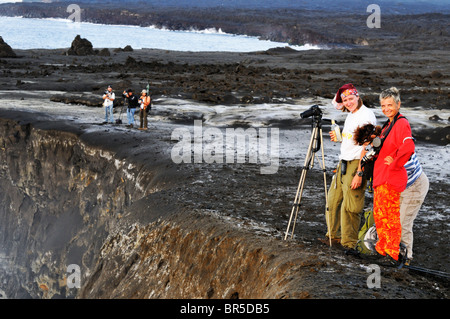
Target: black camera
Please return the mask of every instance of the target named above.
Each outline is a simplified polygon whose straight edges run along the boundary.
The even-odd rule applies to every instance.
[[[366,152],[361,161],[361,164],[362,166],[371,160],[380,150],[382,145],[382,141],[381,138],[377,137],[375,137],[372,142],[371,144],[367,145],[365,149],[367,151]]]
[[[300,116],[302,119],[307,118],[313,116],[313,117],[322,116],[322,112],[318,105],[314,105],[310,107],[311,108],[301,113]]]

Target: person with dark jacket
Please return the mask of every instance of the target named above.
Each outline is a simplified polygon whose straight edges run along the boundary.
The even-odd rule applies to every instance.
[[[132,89],[128,89],[128,90],[123,92],[123,96],[128,102],[127,113],[128,127],[132,128],[135,123],[134,115],[137,107],[139,107],[139,100],[137,96],[133,94],[133,90]]]

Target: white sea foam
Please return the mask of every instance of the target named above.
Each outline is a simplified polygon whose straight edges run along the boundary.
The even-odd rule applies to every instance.
[[[89,40],[95,48],[116,48],[130,45],[135,49],[147,48],[180,51],[190,51],[194,52],[207,51],[240,52],[263,51],[271,48],[288,46],[296,50],[321,49],[317,46],[310,45],[300,46],[291,46],[286,43],[260,40],[256,37],[228,34],[219,29],[212,28],[203,30],[175,31],[153,27],[145,27],[121,25],[110,25],[81,22],[75,22],[63,19],[33,19],[18,17],[0,17],[0,27],[2,39],[14,49],[54,49],[70,47],[74,38],[78,35]]]

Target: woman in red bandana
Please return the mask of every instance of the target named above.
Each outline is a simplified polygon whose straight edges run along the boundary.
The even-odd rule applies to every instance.
[[[399,258],[401,234],[400,215],[399,207],[400,205],[400,194],[406,188],[407,180],[407,173],[404,166],[414,152],[415,148],[409,123],[399,112],[401,104],[399,90],[395,88],[391,88],[383,91],[380,95],[380,102],[382,111],[389,119],[382,130],[381,139],[389,132],[383,143],[382,147],[375,162],[373,182],[374,192],[374,218],[379,239],[375,247],[378,253],[384,256],[388,255],[398,262]]]
[[[363,146],[355,144],[353,138],[355,130],[360,126],[370,123],[376,126],[376,118],[373,112],[364,105],[355,87],[350,83],[342,86],[338,91],[334,101],[342,105],[342,111],[348,113],[342,131],[342,140],[340,148],[339,163],[332,180],[328,194],[328,211],[326,217],[327,224],[329,231],[326,239],[318,239],[326,244],[330,241],[337,245],[341,245],[348,253],[352,253],[358,240],[358,233],[361,219],[361,214],[364,207],[366,180],[362,173],[360,162]],[[332,141],[336,141],[333,130],[330,134]]]

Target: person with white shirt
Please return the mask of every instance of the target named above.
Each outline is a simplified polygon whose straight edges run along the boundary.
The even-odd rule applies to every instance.
[[[356,88],[350,83],[341,87],[336,94],[335,101],[340,104],[343,112],[348,112],[342,132],[342,140],[340,149],[339,162],[328,193],[328,211],[326,214],[326,220],[329,231],[326,235],[327,238],[318,239],[327,244],[331,241],[333,245],[341,245],[348,252],[355,251],[354,249],[358,240],[358,234],[361,218],[361,214],[364,208],[365,192],[367,182],[363,174],[360,161],[363,147],[354,143],[353,137],[355,130],[360,126],[370,123],[376,126],[376,118],[372,110],[366,107],[363,103]],[[336,141],[335,131],[331,131],[330,136],[332,141]]]
[[[108,86],[108,87],[103,96],[103,101],[104,99],[103,105],[105,108],[105,123],[114,123],[113,112],[113,106],[115,98],[115,94],[113,91],[111,86]]]

